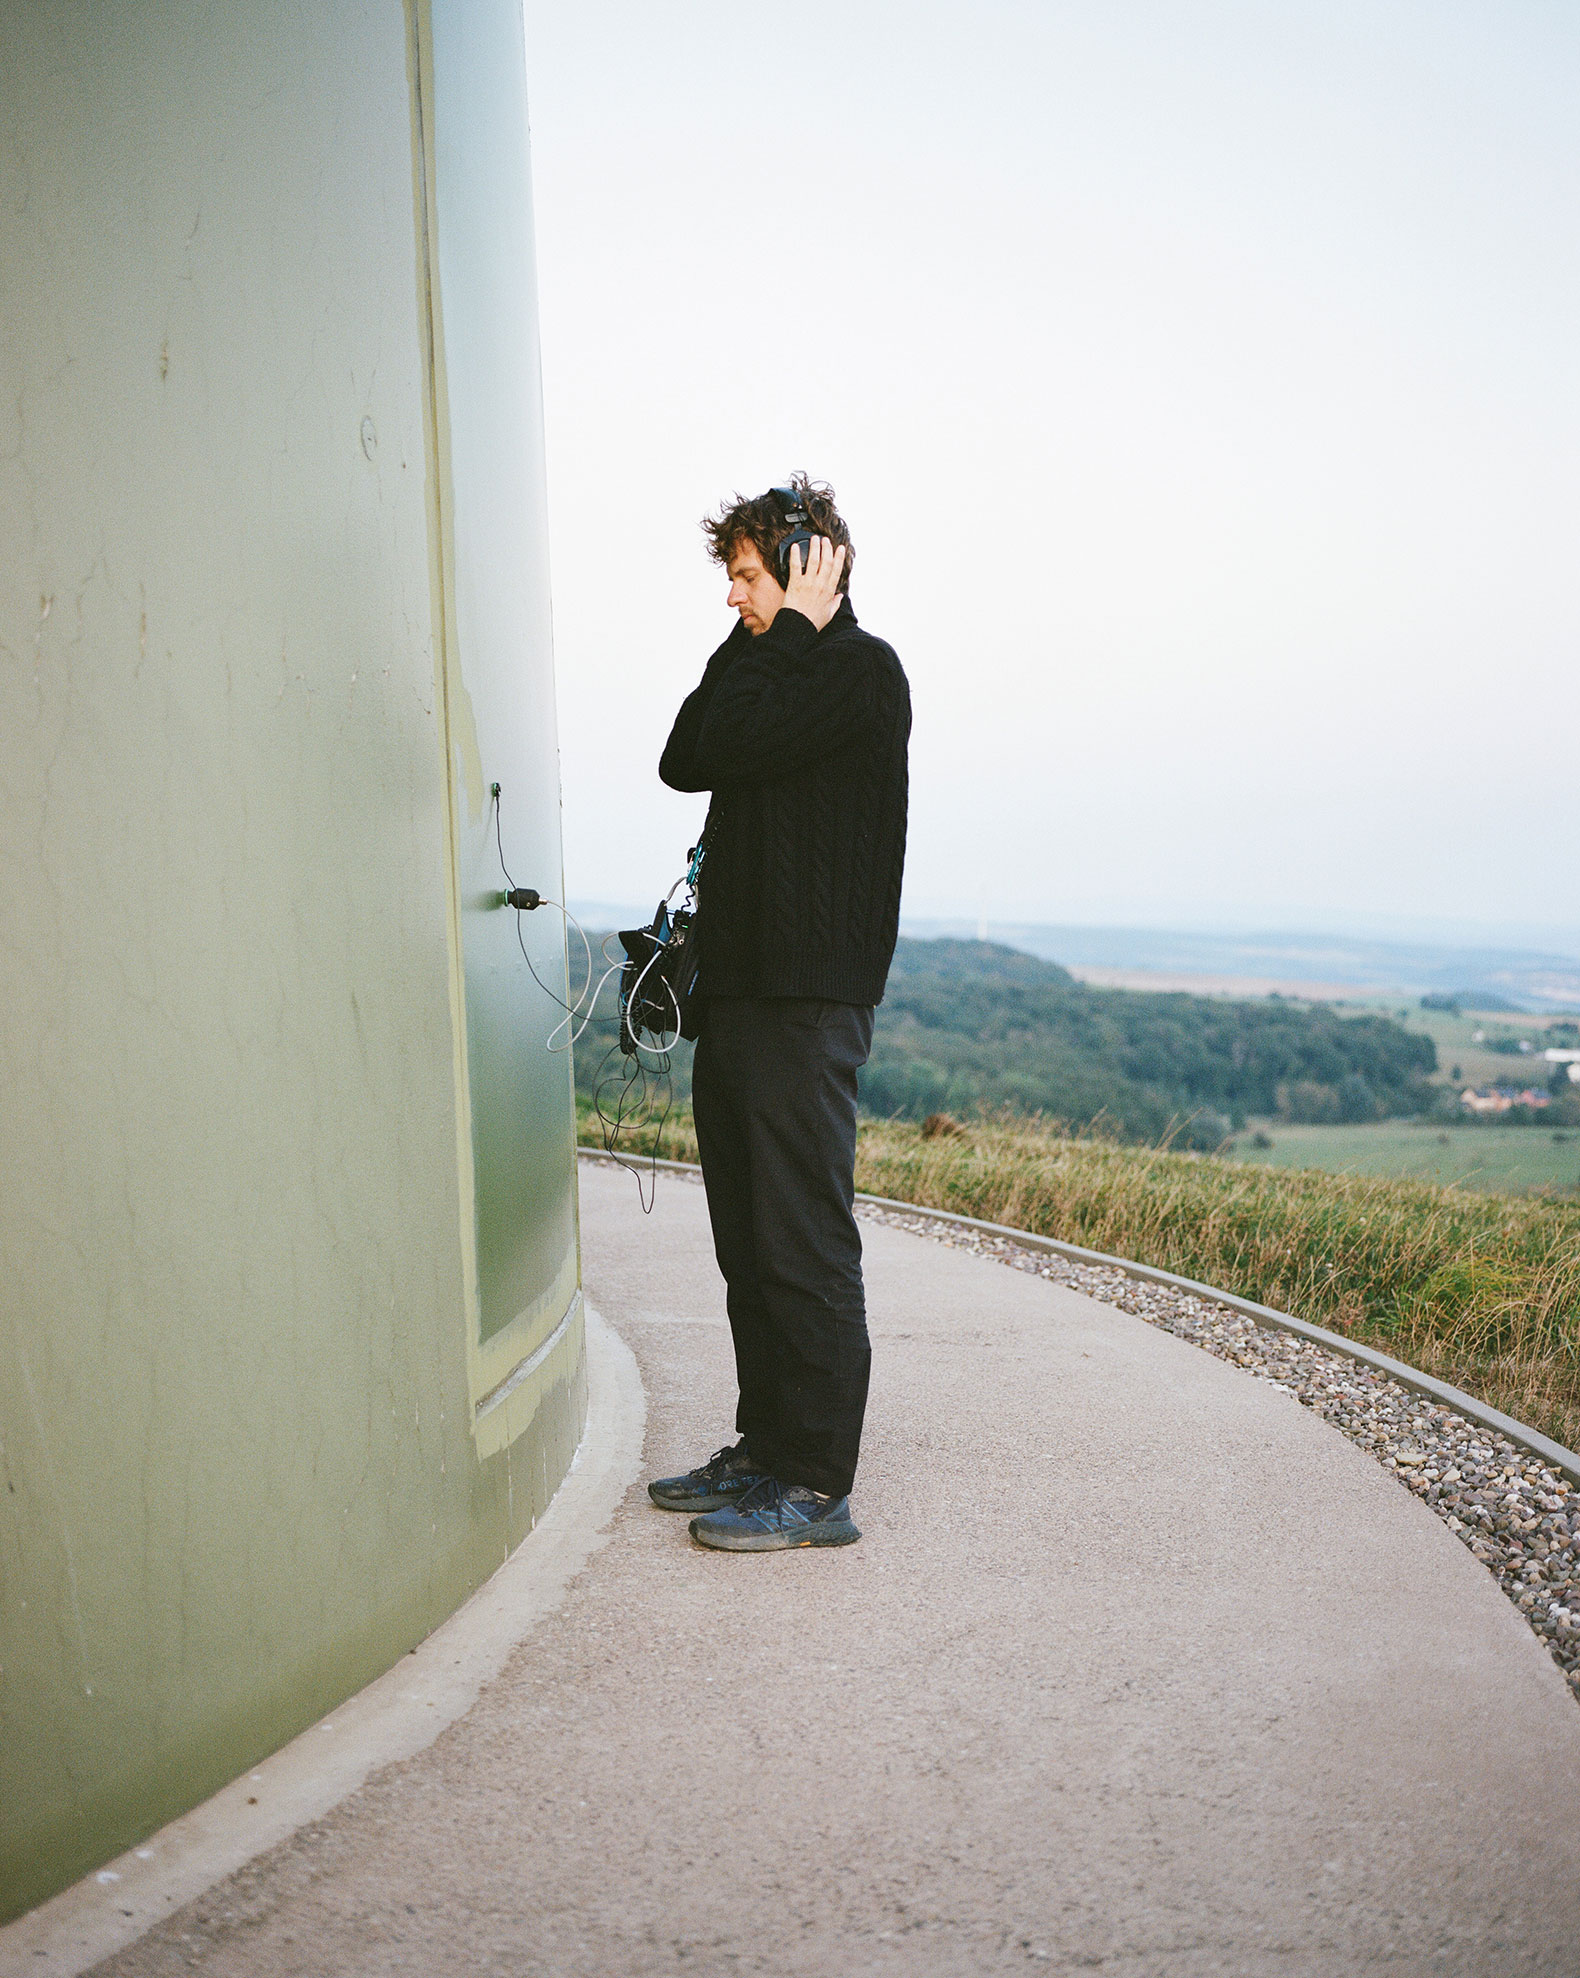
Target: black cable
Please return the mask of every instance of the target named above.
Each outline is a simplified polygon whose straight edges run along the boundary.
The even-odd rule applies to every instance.
[[[611,1043],[593,1078],[593,1099],[606,1155],[636,1178],[643,1214],[651,1214],[656,1197],[657,1168],[664,1132],[673,1109],[672,1061],[667,1050],[655,1053],[656,1062],[650,1066],[637,1053],[631,1056],[621,1053],[623,1069],[613,1118],[604,1110],[603,1095],[609,1081],[604,1068],[619,1046]],[[648,1162],[647,1185],[644,1189],[642,1169],[620,1153],[618,1143],[623,1130],[637,1131],[652,1118],[654,1088],[661,1088],[663,1101]],[[590,946],[582,935],[588,950],[588,974],[574,1005],[566,1003],[537,976],[521,930],[521,908],[515,908],[518,945],[534,982],[575,1023],[592,986],[593,967]],[[518,890],[503,853],[500,786],[496,782],[491,791],[495,814],[496,846],[503,875],[512,894]],[[617,965],[612,963],[593,992],[582,1029],[595,1019],[598,998]],[[569,922],[569,913],[560,903],[543,898],[542,903],[557,907]],[[641,1087],[633,1108],[627,1105],[634,1084]],[[573,1027],[566,1047],[573,1051],[579,1033]]]
[[[672,1065],[667,1052],[650,1069],[641,1059],[620,1052],[618,1041],[609,1045],[595,1075],[593,1097],[605,1154],[636,1178],[643,1212],[651,1215],[656,1195],[657,1164],[664,1130],[673,1107]],[[622,1133],[637,1131],[651,1120],[657,1091],[661,1089],[663,1102],[651,1154],[644,1163],[622,1154],[618,1145]],[[618,1087],[612,1118],[605,1105],[605,1094],[612,1082]],[[620,1072],[612,1077],[605,1067],[619,1051]],[[648,1168],[647,1187],[643,1185],[642,1165]]]
[[[589,946],[588,975],[574,1006],[566,1003],[538,977],[525,944],[521,926],[521,909],[516,908],[516,929],[518,944],[534,981],[557,1007],[561,1008],[574,1022],[591,985],[592,966]],[[492,789],[496,828],[496,843],[502,871],[511,892],[517,891],[516,884],[506,864],[502,844],[500,788],[496,783]],[[542,903],[556,907],[568,921],[570,916],[561,904],[543,897]],[[567,961],[567,988],[569,986]]]

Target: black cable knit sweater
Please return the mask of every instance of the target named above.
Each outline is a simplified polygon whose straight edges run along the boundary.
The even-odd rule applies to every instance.
[[[698,888],[700,991],[714,996],[809,997],[863,1004],[880,1003],[896,939],[906,834],[910,705],[907,679],[892,648],[859,628],[848,597],[820,633],[801,612],[782,606],[766,631],[754,637],[740,624],[711,658],[699,687],[683,702],[659,765],[661,780],[680,791],[711,790],[706,854]]]

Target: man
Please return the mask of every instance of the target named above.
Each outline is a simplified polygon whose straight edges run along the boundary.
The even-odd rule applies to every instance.
[[[788,489],[734,502],[704,524],[712,557],[726,567],[738,622],[679,711],[659,768],[671,788],[712,791],[698,891],[699,991],[704,1001],[693,1071],[693,1108],[717,1258],[725,1283],[739,1379],[738,1442],[692,1471],[648,1486],[660,1507],[694,1513],[690,1533],[704,1545],[743,1552],[853,1543],[860,1535],[849,1511],[870,1373],[859,1234],[853,1213],[857,1072],[866,1060],[896,938],[905,843],[910,706],[907,682],[893,649],[859,628],[848,594],[853,547],[830,490],[798,475]]]

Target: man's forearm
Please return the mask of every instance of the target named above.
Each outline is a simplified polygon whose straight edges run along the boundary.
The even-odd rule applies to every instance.
[[[682,704],[660,759],[659,776],[667,786],[683,792],[692,792],[709,789],[712,784],[701,775],[696,756],[696,745],[706,713],[719,683],[742,648],[739,633],[733,633],[710,657],[700,683]]]
[[[708,789],[710,785],[702,776],[697,765],[696,746],[712,691],[705,679],[682,704],[660,759],[659,775],[662,782],[677,791],[690,792]]]

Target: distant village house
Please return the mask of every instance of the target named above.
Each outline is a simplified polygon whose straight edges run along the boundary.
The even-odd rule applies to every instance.
[[[1461,1104],[1467,1111],[1478,1114],[1506,1113],[1518,1105],[1536,1109],[1544,1108],[1552,1103],[1551,1094],[1544,1089],[1536,1088],[1517,1089],[1510,1087],[1495,1087],[1477,1090],[1467,1088],[1461,1095]]]

